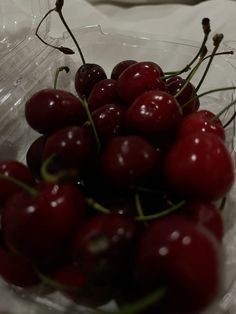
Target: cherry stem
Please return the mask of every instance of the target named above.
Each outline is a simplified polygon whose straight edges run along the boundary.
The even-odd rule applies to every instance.
[[[83,97],[82,102],[82,104],[84,108],[90,124],[94,134],[97,145],[97,148],[99,152],[101,148],[101,143],[95,126],[91,113],[89,109],[88,103],[86,97]]]
[[[197,64],[190,73],[186,79],[185,83],[184,84],[181,88],[174,96],[176,98],[183,92],[193,77],[196,73],[203,61],[203,59],[205,55],[204,53],[200,59]],[[206,54],[206,51],[205,52]]]
[[[191,69],[192,64],[193,64],[202,53],[202,52],[205,48],[206,43],[208,39],[209,35],[211,31],[210,26],[210,22],[209,18],[203,18],[202,21],[202,25],[204,33],[204,37],[200,48],[196,55],[195,56],[190,63],[186,65],[183,69],[175,72],[167,72],[164,74],[170,75],[169,77],[182,74],[182,73],[186,72]]]
[[[202,93],[203,94],[195,95],[186,102],[182,107],[183,108],[184,108],[191,102],[196,99],[212,93],[220,91],[235,90],[236,88],[236,87],[226,87],[224,88],[220,88],[207,91]]]
[[[123,306],[120,310],[112,312],[114,314],[133,314],[138,313],[150,307],[151,306],[155,305],[162,300],[165,296],[167,292],[167,289],[163,287],[144,297],[133,303],[127,304]],[[102,311],[103,314],[107,314],[110,312]]]
[[[182,207],[186,202],[187,201],[182,201],[165,210],[161,212],[155,214],[143,216],[144,217],[136,217],[134,218],[138,221],[146,221],[151,220],[158,219],[162,217],[166,216],[171,213]]]
[[[85,65],[86,64],[84,56],[80,47],[74,35],[68,25],[64,18],[62,11],[62,8],[64,4],[64,1],[57,1],[55,10],[59,15],[60,18],[62,22],[72,39],[74,43],[77,48],[81,58],[83,65]]]
[[[144,214],[143,209],[141,203],[140,196],[137,192],[135,195],[135,204],[137,211],[139,217],[144,217]]]
[[[183,201],[180,202],[163,211],[159,212],[155,214],[149,215],[144,215],[142,209],[138,216],[135,216],[134,219],[138,221],[145,221],[157,219],[168,215],[169,214],[175,211],[181,207],[187,202],[183,200]],[[93,208],[103,213],[108,214],[112,212],[107,208],[103,206],[91,198],[87,198],[86,201],[87,204]],[[139,197],[137,201],[140,202]]]
[[[57,183],[62,180],[66,178],[71,178],[76,177],[77,173],[76,169],[66,169],[56,172],[58,173],[53,174],[49,173],[48,168],[53,161],[57,158],[57,154],[53,154],[45,160],[42,165],[40,171],[41,176],[43,180],[49,183]]]
[[[207,74],[214,58],[217,51],[224,37],[223,34],[216,34],[213,38],[213,42],[215,47],[214,48],[212,53],[210,57],[210,59],[207,65],[202,77],[197,86],[195,89],[195,93],[197,93],[206,77]]]
[[[14,184],[15,185],[20,188],[24,191],[26,192],[33,197],[37,197],[38,196],[38,192],[37,190],[33,188],[21,181],[13,177],[0,174],[0,179],[2,179]]]
[[[230,125],[232,121],[234,121],[236,116],[236,112],[234,112],[230,119],[223,125],[223,128],[229,127],[227,126]]]
[[[74,54],[74,51],[71,49],[66,47],[60,46],[62,47],[58,47],[54,45],[47,43],[39,34],[39,29],[43,22],[48,16],[50,14],[57,9],[54,8],[50,10],[43,16],[43,17],[37,27],[35,33],[36,37],[43,43],[47,46],[52,47],[50,48],[56,49],[64,53],[65,54]]]
[[[93,199],[91,198],[86,198],[85,200],[87,205],[98,211],[102,213],[109,214],[110,212],[110,210],[98,203]]]
[[[232,106],[236,104],[236,100],[233,101],[224,108],[211,119],[210,122],[214,122],[220,119],[218,118],[224,113]]]
[[[221,203],[219,207],[219,210],[222,211],[224,210],[226,204],[227,198],[228,197],[224,196],[221,201]]]
[[[161,194],[166,194],[166,191],[163,190],[153,189],[141,186],[132,185],[128,187],[130,188],[128,189],[138,192],[140,192],[154,194],[163,195]]]
[[[58,88],[57,87],[58,79],[60,72],[64,71],[63,70],[67,73],[69,73],[70,70],[69,67],[65,66],[63,66],[59,67],[56,71],[54,81],[54,89]]]

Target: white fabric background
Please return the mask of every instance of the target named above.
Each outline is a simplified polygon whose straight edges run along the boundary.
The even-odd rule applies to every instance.
[[[126,5],[128,1],[123,0],[116,4],[111,1],[101,3],[99,0],[94,0],[90,2],[82,0],[65,0],[64,14],[69,23],[72,28],[85,26],[89,25],[100,24],[104,31],[127,34],[136,34],[146,33],[168,35],[191,40],[201,41],[202,37],[202,33],[199,26],[203,17],[210,17],[213,34],[217,32],[224,33],[226,40],[236,40],[236,1],[228,0],[215,0],[205,1],[195,5],[190,5],[195,1],[181,1],[186,3],[178,4],[177,1],[167,1],[129,0],[134,6]],[[32,304],[21,302],[14,297],[8,292],[0,291],[0,314],[37,314],[42,313],[46,314],[46,310],[37,308]],[[55,36],[60,36],[65,30],[56,16],[52,18],[50,35]],[[31,13],[30,11],[29,0],[20,0],[21,9],[26,15]],[[54,0],[49,0],[50,5],[53,6],[55,2]],[[236,311],[226,313],[236,314]],[[141,2],[146,4],[140,5]],[[6,26],[8,19],[6,18]]]

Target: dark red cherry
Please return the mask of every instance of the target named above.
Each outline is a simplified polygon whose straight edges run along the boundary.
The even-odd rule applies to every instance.
[[[108,104],[99,108],[92,113],[92,117],[98,133],[100,140],[104,143],[116,136],[121,135],[124,131],[124,127],[125,123],[124,122],[126,109],[123,107],[119,105],[113,104]]]
[[[81,264],[87,274],[94,273],[95,276],[101,278],[102,274],[106,274],[107,278],[102,278],[101,281],[106,281],[111,276],[117,276],[117,272],[121,272],[123,267],[128,266],[128,253],[131,252],[136,231],[136,227],[134,221],[124,216],[116,214],[107,214],[105,215],[98,215],[90,219],[79,228],[74,237],[72,249],[72,253],[74,257],[74,260]]]
[[[182,111],[179,104],[174,97],[165,92],[161,91],[148,91],[139,96],[128,109],[126,113],[126,124],[128,129],[134,132],[145,136],[158,138],[162,138],[170,135],[175,133],[178,129],[182,120]]]
[[[112,139],[107,145],[104,150],[102,155],[101,166],[101,170],[102,174],[107,181],[115,184],[122,185],[136,184],[142,182],[153,174],[158,166],[159,160],[159,155],[154,146],[152,146],[149,142],[142,138],[137,136],[121,136]]]
[[[172,146],[166,157],[164,166],[166,178],[168,182],[175,192],[185,195],[211,200],[217,199],[223,197],[230,189],[234,181],[234,168],[232,158],[228,150],[222,140],[215,134],[198,132],[180,139]]]
[[[26,288],[32,287],[38,285],[40,282],[39,278],[36,274],[34,270],[33,265],[31,264],[26,260],[19,256],[7,251],[5,248],[0,248],[0,276],[7,282],[16,286]]]
[[[182,77],[176,76],[178,77],[173,77],[166,82],[167,91],[172,95],[175,96],[180,90],[184,85],[187,81],[181,78]],[[178,97],[176,97],[176,99],[182,107],[188,101],[189,101],[191,97],[195,96],[195,89],[192,83],[190,81]],[[197,98],[193,100],[185,107],[183,107],[183,114],[186,115],[195,112],[199,109],[200,105],[199,99]]]
[[[98,108],[104,105],[110,104],[111,103],[115,103],[119,104],[121,101],[119,96],[118,95],[117,85],[117,81],[112,79],[104,79],[95,84],[89,96],[88,100],[89,108],[91,112],[95,111]]]
[[[81,66],[76,73],[75,78],[75,88],[79,96],[88,98],[89,95],[91,91],[95,84],[101,80],[102,80],[107,78],[106,74],[104,70],[100,65],[92,63],[85,63],[87,64]]]
[[[85,210],[85,202],[79,190],[71,184],[65,184],[61,185],[45,183],[38,186],[38,196],[31,196],[25,192],[19,192],[10,198],[3,209],[2,220],[3,235],[9,249],[35,262],[45,263],[57,259],[66,247],[75,229],[81,220]]]
[[[33,174],[37,177],[41,176],[40,175],[40,169],[42,162],[42,158],[43,150],[47,137],[45,136],[40,136],[34,141],[33,142],[28,149],[26,155],[26,162],[29,168]]]
[[[90,276],[85,274],[83,270],[80,265],[71,263],[64,265],[57,269],[52,279],[56,282],[64,286],[64,291],[62,288],[62,291],[65,295],[81,305],[87,305],[85,306],[95,307],[100,306],[108,302],[111,298],[111,294],[110,287],[104,287],[100,286],[96,287],[93,283]]]
[[[168,310],[161,313],[198,313],[209,305],[216,297],[219,291],[221,279],[221,262],[220,249],[217,242],[208,230],[201,225],[181,217],[172,217],[158,220],[148,226],[141,238],[138,248],[135,271],[139,285],[151,287],[156,290],[161,283],[167,287],[167,292],[164,305]]]
[[[119,77],[123,71],[131,65],[135,64],[136,62],[137,64],[137,61],[131,60],[126,60],[122,61],[116,64],[114,68],[112,70],[111,75],[111,79],[118,80]]]
[[[26,102],[25,107],[25,117],[28,123],[32,128],[40,133],[44,134],[48,134],[60,128],[70,125],[76,124],[80,125],[86,120],[86,115],[84,109],[80,100],[70,93],[68,91],[56,89],[45,89],[33,94],[31,98]]]
[[[118,81],[118,91],[119,95],[123,101],[129,105],[140,95],[147,91],[154,90],[160,90],[165,91],[165,84],[160,78],[161,74],[159,68],[157,64],[153,62],[138,62],[128,67],[125,71],[124,69],[123,73],[119,76]]]
[[[0,174],[7,176],[12,177],[26,184],[31,186],[35,184],[33,176],[29,168],[25,165],[20,162],[12,160],[10,160],[2,161],[4,160],[0,161]],[[8,181],[0,178],[0,183],[1,187],[0,192],[0,203],[2,204],[16,193],[20,191],[22,191],[22,189],[15,184]]]
[[[222,216],[220,211],[213,203],[205,201],[197,200],[190,200],[188,201],[187,201],[183,208],[183,209],[182,213],[197,223],[201,224],[215,235],[216,238],[221,242],[224,234],[224,229]]]
[[[215,120],[213,120],[215,116],[214,114],[207,110],[202,110],[195,112],[184,117],[181,124],[178,134],[178,137],[181,138],[197,132],[207,133],[211,133],[216,135],[224,141],[225,139],[225,132],[222,124],[220,120],[218,118],[215,122]]]
[[[59,130],[49,136],[45,144],[43,152],[43,160],[49,158],[52,154],[56,154],[55,165],[64,168],[71,168],[82,169],[84,165],[88,163],[92,159],[95,148],[94,138],[88,129],[84,127],[76,126],[71,126]]]

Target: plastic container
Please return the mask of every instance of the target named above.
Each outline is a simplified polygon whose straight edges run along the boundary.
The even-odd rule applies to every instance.
[[[57,51],[43,45],[32,35],[38,18],[30,18],[26,14],[21,25],[28,25],[28,35],[15,41],[9,34],[4,37],[3,45],[11,50],[0,50],[4,56],[1,60],[0,69],[9,69],[9,60],[14,60],[14,73],[4,76],[0,75],[0,83],[4,87],[0,91],[0,143],[1,159],[16,159],[24,161],[27,148],[38,135],[28,127],[24,118],[24,103],[34,92],[43,88],[52,87],[53,76],[56,68],[63,65],[69,66],[70,70],[69,74],[61,73],[58,87],[74,92],[74,73],[82,63],[77,53],[73,56],[65,56]],[[184,67],[192,58],[198,49],[199,43],[164,37],[145,35],[135,37],[122,35],[104,34],[99,27],[86,27],[74,32],[79,41],[87,62],[96,62],[104,68],[109,76],[114,65],[118,62],[125,59],[146,60],[151,60],[161,65],[165,71],[178,70]],[[29,291],[12,287],[1,280],[0,293],[5,297],[0,302],[6,310],[19,310],[23,313],[31,312],[36,313],[96,313],[96,310],[85,308],[66,298],[60,292],[48,290],[41,286]],[[234,208],[236,204],[236,187],[234,186],[229,196],[224,212],[225,226],[224,249],[224,275],[221,292],[218,300],[208,309],[203,313],[212,314],[218,314],[229,313],[235,307],[234,300],[236,293],[236,215]],[[218,57],[213,63],[206,80],[201,88],[200,93],[210,89],[236,85],[236,69],[223,57]],[[226,91],[208,95],[201,100],[202,108],[207,108],[217,113],[225,105],[230,103],[235,93],[231,91]],[[234,157],[235,151],[235,126],[233,122],[227,130],[227,142]],[[63,39],[48,38],[51,42],[71,47],[75,50],[74,44],[66,33]],[[198,82],[204,68],[202,66],[194,78],[193,83]],[[224,121],[228,120],[234,110],[234,107],[224,115]],[[104,307],[113,310],[115,305],[112,301]],[[43,6],[47,7],[46,1],[42,1]],[[15,59],[22,52],[21,58]],[[41,4],[35,0],[34,4]],[[26,20],[33,22],[26,24]],[[43,14],[48,10],[42,10]]]

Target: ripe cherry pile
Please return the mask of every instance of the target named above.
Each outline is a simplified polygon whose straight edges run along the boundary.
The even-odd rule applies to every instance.
[[[115,65],[109,77],[99,64],[84,63],[76,72],[75,87],[78,95],[74,95],[68,91],[55,88],[40,90],[29,98],[25,105],[25,117],[30,127],[40,134],[27,151],[27,165],[14,161],[0,161],[2,241],[0,251],[0,273],[6,281],[21,287],[29,287],[42,283],[61,291],[78,303],[96,307],[114,298],[122,309],[120,313],[198,313],[214,301],[220,291],[221,273],[221,242],[224,231],[221,214],[214,202],[224,198],[234,183],[234,168],[232,158],[225,144],[225,131],[219,116],[207,110],[201,109],[200,100],[197,96],[197,90],[190,81],[180,73],[172,75],[166,74],[159,64],[149,61],[124,60]]]

